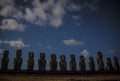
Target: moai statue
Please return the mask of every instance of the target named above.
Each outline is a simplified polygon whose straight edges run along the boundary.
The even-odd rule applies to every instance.
[[[71,60],[70,63],[70,71],[76,71],[76,66],[75,55],[71,54],[73,55],[70,55]]]
[[[80,69],[81,71],[85,71],[86,69],[85,60],[84,56],[81,55],[80,58],[80,62],[79,63]]]
[[[5,50],[3,54],[3,57],[1,61],[1,69],[4,70],[8,70],[8,69],[9,57],[8,59],[9,51],[7,50]]]
[[[61,55],[60,58],[59,67],[60,65],[60,70],[62,71],[66,71],[67,67],[67,64],[65,55]]]
[[[46,64],[45,53],[40,53],[40,59],[38,61],[38,66],[40,71],[45,71],[46,67]]]
[[[51,56],[50,67],[51,72],[52,71],[56,71],[57,69],[57,63],[56,58],[56,54],[52,54]]]
[[[119,71],[120,69],[119,63],[117,57],[114,57],[114,69],[115,71]]]
[[[94,58],[93,57],[89,57],[89,65],[90,71],[95,71],[95,69]]]
[[[29,54],[29,59],[27,61],[27,70],[33,70],[34,68],[34,54],[35,53],[31,52]]]
[[[113,70],[113,65],[112,67],[111,59],[108,57],[107,56],[106,65],[107,65],[106,70],[109,71]]]
[[[21,58],[22,52],[22,50],[17,50],[16,53],[16,57],[14,59],[14,70],[21,70],[22,60],[23,62],[22,56]]]
[[[98,69],[99,71],[104,70],[104,62],[102,56],[102,52],[98,52],[97,54],[98,56],[97,61],[98,65]]]

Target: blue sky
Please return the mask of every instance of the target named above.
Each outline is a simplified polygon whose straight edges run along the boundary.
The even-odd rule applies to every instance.
[[[22,49],[23,52],[22,55],[24,61],[22,65],[22,69],[26,69],[26,62],[28,58],[28,53],[33,51],[35,55],[34,60],[35,58],[35,67],[34,67],[37,71],[38,67],[37,62],[39,58],[39,53],[41,52],[45,52],[46,54],[47,66],[47,70],[49,70],[49,66],[50,56],[54,52],[57,56],[57,61],[59,62],[60,55],[62,54],[66,55],[67,65],[69,71],[69,67],[70,55],[73,54],[76,56],[77,68],[77,70],[79,70],[79,66],[78,65],[79,61],[79,57],[80,55],[84,55],[86,59],[87,70],[88,68],[88,58],[89,56],[93,56],[95,60],[95,64],[96,63],[97,55],[97,51],[99,51],[103,52],[104,60],[105,62],[106,57],[110,57],[117,56],[120,61],[120,15],[119,0],[66,0],[0,0],[0,60],[2,57],[2,52],[6,49],[10,50],[9,59],[10,57],[9,68],[12,69],[13,67],[13,59],[15,55],[17,49]]]

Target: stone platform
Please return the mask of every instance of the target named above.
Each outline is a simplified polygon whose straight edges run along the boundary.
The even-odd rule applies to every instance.
[[[11,71],[13,70],[6,71],[2,71],[4,70],[0,71],[0,81],[120,81],[120,71],[115,72],[113,71],[105,72],[107,71],[97,71],[91,72],[92,71],[79,72],[81,71],[73,72],[68,71],[64,72],[58,71],[54,72],[50,71],[28,71],[24,70],[20,71]]]

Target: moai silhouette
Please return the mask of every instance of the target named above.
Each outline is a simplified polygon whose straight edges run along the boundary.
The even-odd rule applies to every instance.
[[[85,59],[83,55],[81,55],[80,58],[80,62],[79,63],[80,69],[81,71],[85,71],[86,70]]]
[[[117,57],[113,57],[114,61],[114,69],[115,71],[119,71],[120,69],[119,63]]]
[[[5,50],[3,54],[3,57],[1,61],[1,69],[4,70],[8,70],[8,69],[9,57],[8,59],[9,51],[7,50]]]
[[[38,61],[38,66],[40,71],[45,71],[46,67],[46,64],[45,53],[40,53],[40,59]]]
[[[50,67],[51,72],[52,71],[56,71],[57,69],[57,63],[56,58],[56,54],[52,54],[51,56]]]
[[[98,58],[97,57],[98,68],[99,72],[100,71],[104,70],[104,64],[102,56],[102,52],[97,52]]]
[[[14,70],[21,70],[22,60],[23,62],[22,56],[21,58],[22,52],[22,50],[17,50],[16,53],[16,57],[14,59]]]
[[[67,64],[65,55],[61,55],[60,58],[59,67],[60,65],[60,70],[62,71],[66,71],[67,67]]]
[[[89,57],[89,65],[90,71],[95,71],[95,69],[94,58],[93,57]]]
[[[34,68],[34,53],[33,52],[29,52],[29,59],[27,61],[27,70],[28,70],[32,71]]]
[[[76,66],[75,55],[71,54],[73,55],[70,55],[71,60],[70,63],[70,71],[76,71]]]
[[[109,71],[113,70],[113,65],[112,67],[111,59],[108,57],[107,56],[106,65],[107,65],[106,70]]]

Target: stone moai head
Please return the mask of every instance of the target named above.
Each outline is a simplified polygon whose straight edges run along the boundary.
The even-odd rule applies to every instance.
[[[89,57],[89,61],[91,62],[95,62],[94,61],[93,57]]]
[[[71,61],[75,61],[75,55],[71,54],[73,55],[70,55]]]
[[[82,56],[81,54],[80,59],[81,62],[85,60],[83,54]]]
[[[110,57],[107,57],[107,62],[111,63],[111,61]]]
[[[8,50],[5,50],[3,54],[3,58],[8,58],[9,52]]]
[[[16,57],[19,58],[20,58],[22,54],[22,50],[17,50],[16,53]]]
[[[113,57],[114,61],[118,61],[117,57],[115,57],[117,56]]]
[[[34,54],[35,53],[31,52],[29,54],[29,59],[33,59],[34,58]]]
[[[45,53],[40,53],[40,59],[45,59]]]
[[[61,55],[60,57],[61,61],[65,61],[66,59],[65,55]]]
[[[97,55],[99,59],[102,59],[102,52],[97,52]]]
[[[56,61],[56,54],[52,54],[51,57],[52,60],[55,61]]]

